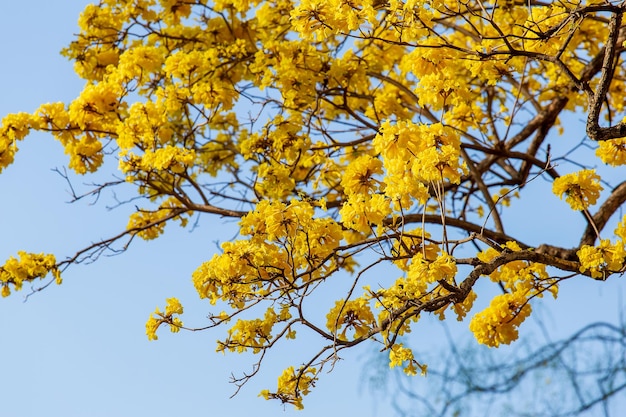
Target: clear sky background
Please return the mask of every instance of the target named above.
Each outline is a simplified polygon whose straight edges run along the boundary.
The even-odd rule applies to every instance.
[[[215,341],[225,331],[171,334],[163,328],[156,343],[147,341],[144,324],[150,313],[168,297],[178,296],[187,310],[182,320],[192,325],[208,313],[208,302],[198,300],[190,279],[192,271],[216,251],[216,241],[232,238],[236,226],[213,217],[203,219],[193,233],[171,224],[162,238],[151,242],[137,241],[127,253],[68,269],[61,286],[54,285],[23,302],[28,289],[0,301],[0,415],[9,417],[60,416],[239,416],[384,416],[389,413],[383,400],[369,397],[360,372],[368,363],[369,348],[346,354],[331,375],[324,375],[313,393],[305,399],[305,410],[301,412],[256,397],[262,388],[275,388],[275,377],[286,365],[297,365],[307,357],[289,347],[270,353],[263,372],[233,399],[229,399],[235,388],[227,382],[231,373],[249,372],[255,357],[233,354],[225,356],[215,353]],[[20,144],[15,163],[0,175],[0,263],[20,250],[55,253],[60,260],[98,239],[108,237],[123,229],[132,207],[106,208],[113,200],[106,194],[97,205],[85,200],[69,205],[68,185],[52,169],[68,163],[61,146],[46,134],[33,134]],[[73,72],[71,64],[58,54],[71,40],[79,13],[88,1],[55,2],[40,0],[24,2],[0,0],[0,118],[9,112],[34,111],[41,103],[73,100],[84,84]],[[565,334],[584,322],[599,319],[616,320],[623,291],[620,277],[603,284],[584,279],[562,287],[559,301],[548,301],[559,308],[550,311],[548,325],[557,333]],[[529,244],[539,240],[538,236],[555,238],[568,247],[583,228],[575,212],[563,216],[564,203],[555,199],[511,207],[507,215],[523,219],[513,226],[525,231]],[[81,184],[105,177],[75,179],[75,185],[84,191],[89,188]],[[623,171],[614,172],[613,183],[625,177]]]

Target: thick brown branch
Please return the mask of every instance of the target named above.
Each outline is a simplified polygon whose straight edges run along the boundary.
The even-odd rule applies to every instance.
[[[599,83],[595,93],[589,96],[589,112],[587,122],[587,134],[591,139],[596,141],[620,138],[626,136],[626,123],[621,123],[617,125],[603,128],[599,127],[599,116],[614,74],[617,45],[618,39],[620,36],[620,29],[623,11],[621,8],[612,15],[609,24],[609,33],[605,47]]]
[[[464,230],[469,233],[473,233],[484,236],[498,243],[503,244],[509,241],[515,241],[523,248],[529,248],[530,246],[522,242],[517,241],[516,239],[506,234],[488,229],[471,222],[457,218],[449,217],[444,217],[443,220],[446,226],[449,226]],[[408,214],[403,216],[403,220],[405,224],[410,223],[419,223],[442,224],[442,216],[430,214]],[[390,224],[394,221],[391,219],[387,219],[384,224]]]
[[[214,214],[224,217],[232,217],[241,218],[249,212],[228,209],[222,208],[216,206],[204,204],[198,204],[192,203],[187,207],[191,210],[199,212]]]

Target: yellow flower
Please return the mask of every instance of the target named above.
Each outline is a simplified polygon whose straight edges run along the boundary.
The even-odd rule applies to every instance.
[[[170,298],[166,299],[166,305],[165,314],[166,316],[170,316],[174,314],[183,314],[183,307],[178,299],[173,297],[174,298]]]
[[[587,208],[591,205],[595,204],[600,195],[600,191],[604,189],[599,182],[601,178],[595,173],[595,170],[586,169],[580,171],[562,176],[554,180],[553,187],[553,193],[561,198],[566,193],[566,201],[573,210],[583,210]]]
[[[17,291],[21,290],[24,282],[31,282],[37,279],[43,279],[51,272],[57,283],[60,283],[60,273],[56,265],[56,260],[54,255],[41,253],[39,254],[28,253],[23,251],[18,251],[19,259],[11,256],[0,268],[0,283],[3,287],[2,292],[3,297],[10,295],[10,284]]]
[[[350,163],[347,167],[341,183],[345,190],[346,194],[369,194],[376,191],[380,182],[376,180],[375,176],[382,174],[382,162],[378,159],[368,155],[363,155]]]
[[[585,245],[577,252],[580,262],[580,272],[590,271],[592,278],[605,278],[612,273],[619,271],[623,266],[626,255],[626,251],[624,247],[624,242],[620,240],[616,244],[612,244],[609,239],[603,239],[597,247]]]
[[[289,167],[282,164],[272,162],[260,164],[257,171],[258,175],[258,181],[254,189],[261,195],[271,199],[282,199],[288,196],[295,189],[295,180]]]
[[[310,367],[305,369],[300,368],[296,371],[293,366],[284,370],[278,380],[278,385],[276,393],[268,390],[262,390],[259,395],[266,399],[278,399],[285,403],[292,404],[295,408],[299,410],[303,409],[302,397],[308,394],[316,381],[318,369]]]
[[[363,233],[369,233],[374,225],[382,225],[383,220],[391,213],[390,201],[383,195],[379,194],[375,194],[370,197],[354,194],[345,201],[339,212],[344,225],[345,226]]]
[[[618,225],[616,229],[615,230],[615,235],[619,237],[623,242],[626,242],[626,214],[622,219],[622,221],[618,223]]]
[[[359,298],[357,299],[348,301],[338,300],[327,315],[327,328],[341,340],[348,340],[346,334],[347,330],[351,328],[354,330],[352,337],[356,339],[368,335],[370,330],[374,327],[376,322],[368,302],[365,298]],[[339,333],[340,328],[343,328],[343,332]]]
[[[415,361],[412,349],[404,347],[402,343],[396,344],[389,350],[389,358],[390,360],[389,365],[391,369],[398,366],[403,366],[405,362],[409,362],[403,369],[404,373],[410,376],[413,376],[417,374],[417,369],[419,368],[422,376],[425,376],[427,371],[427,366]]]
[[[618,139],[601,141],[596,151],[596,154],[603,162],[613,166],[623,165],[626,164],[626,138],[620,138]]]
[[[488,308],[473,317],[470,324],[470,329],[479,343],[484,344],[490,347],[497,347],[501,344],[509,344],[518,338],[518,333],[517,328],[531,314],[531,308],[525,296],[517,291],[496,296],[492,300]]]
[[[444,252],[433,261],[429,261],[423,257],[423,253],[419,252],[412,258],[407,275],[407,281],[415,280],[423,283],[424,287],[428,284],[436,282],[441,280],[450,282],[453,281],[457,271],[455,260],[452,256]]]
[[[146,323],[146,334],[148,338],[148,340],[152,341],[153,340],[158,340],[158,337],[156,333],[158,329],[158,328],[162,322],[159,318],[155,317],[153,312],[153,314],[151,314],[147,322]],[[156,312],[158,313],[159,311],[157,308]]]
[[[183,314],[183,307],[178,299],[174,297],[166,299],[166,303],[165,314],[157,307],[151,315],[146,323],[146,334],[149,340],[158,340],[158,337],[156,333],[161,324],[165,323],[169,325],[171,333],[178,333],[183,326],[183,322],[178,318],[173,316],[176,314]]]

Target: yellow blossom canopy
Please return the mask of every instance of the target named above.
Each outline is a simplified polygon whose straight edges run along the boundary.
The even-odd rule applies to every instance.
[[[605,227],[626,201],[626,183],[614,184],[607,172],[625,163],[626,117],[624,3],[615,1],[579,0],[553,2],[425,0],[197,0],[102,0],[86,7],[79,19],[80,31],[63,52],[86,85],[70,103],[45,103],[31,113],[7,114],[0,123],[0,172],[11,167],[21,143],[33,130],[48,132],[66,150],[68,167],[77,175],[90,175],[106,167],[120,171],[112,181],[95,185],[94,196],[121,187],[133,207],[126,228],[65,258],[20,251],[0,266],[2,296],[49,277],[60,284],[64,269],[108,251],[122,252],[136,239],[164,238],[167,224],[197,225],[201,217],[237,220],[238,235],[222,237],[218,254],[205,247],[206,259],[193,273],[192,284],[209,312],[195,328],[180,319],[184,307],[176,297],[150,314],[145,333],[153,341],[162,325],[173,331],[223,328],[216,350],[259,355],[253,372],[236,381],[241,384],[257,373],[266,352],[286,340],[295,345],[304,331],[313,335],[320,348],[311,358],[290,357],[275,389],[259,395],[303,408],[303,398],[340,355],[361,343],[373,343],[410,376],[427,371],[409,346],[408,334],[420,332],[419,320],[432,316],[444,319],[451,310],[459,321],[469,317],[469,327],[479,342],[493,347],[514,342],[534,303],[547,292],[556,297],[563,280],[593,278],[604,280],[624,271],[626,228],[624,219],[610,237]],[[564,246],[540,231],[531,237],[515,225],[535,220],[515,217],[510,208],[530,197],[540,207],[560,210],[557,197],[564,198],[571,208],[585,215],[579,241]],[[486,281],[499,292],[480,313],[471,309],[482,293],[478,281]],[[585,115],[585,135],[567,129],[566,117],[576,112]],[[589,152],[578,158],[578,149],[594,148],[598,159]]]

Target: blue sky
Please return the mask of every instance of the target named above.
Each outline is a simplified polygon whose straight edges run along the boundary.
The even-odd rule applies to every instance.
[[[270,354],[263,373],[230,400],[234,387],[227,382],[231,373],[248,372],[254,360],[252,356],[215,354],[215,341],[223,332],[180,333],[175,336],[161,330],[158,342],[149,342],[144,333],[144,322],[157,305],[163,306],[166,297],[179,296],[187,311],[183,319],[202,319],[207,313],[208,303],[198,300],[190,280],[192,271],[215,252],[215,241],[229,239],[234,233],[234,224],[223,225],[219,218],[206,218],[193,233],[170,225],[163,238],[152,242],[138,242],[122,256],[99,259],[96,264],[76,266],[67,271],[63,285],[51,287],[23,302],[28,289],[0,301],[0,323],[2,416],[15,417],[51,415],[68,416],[206,416],[211,415],[254,416],[386,415],[385,404],[369,397],[363,387],[361,368],[367,365],[367,349],[349,353],[330,375],[324,375],[314,392],[306,398],[303,413],[255,397],[262,388],[275,388],[275,377],[282,368],[304,360],[298,349],[286,346]],[[51,252],[61,258],[98,239],[108,237],[125,226],[131,207],[106,210],[107,198],[92,206],[88,200],[69,205],[68,185],[52,169],[66,164],[61,146],[46,134],[34,134],[21,143],[16,162],[0,175],[2,198],[0,208],[0,262],[20,250]],[[41,102],[70,101],[80,90],[83,82],[72,72],[72,65],[57,53],[71,40],[79,13],[88,1],[53,2],[41,0],[17,2],[0,1],[0,44],[4,60],[0,68],[0,117],[10,112],[35,110]],[[618,278],[603,286],[589,280],[562,288],[558,309],[551,316],[549,325],[564,332],[594,318],[615,319],[623,290]],[[563,242],[580,231],[564,223],[579,224],[579,219],[563,220],[560,210],[546,210],[546,203],[512,208],[510,214],[533,220],[536,229],[526,230],[527,235],[561,236]],[[77,178],[74,185],[86,190],[80,183],[94,180]],[[530,221],[520,221],[518,227],[528,229]],[[566,204],[555,199],[550,205]],[[581,299],[585,299],[585,309],[580,308]]]

